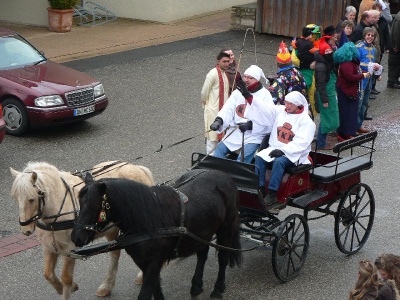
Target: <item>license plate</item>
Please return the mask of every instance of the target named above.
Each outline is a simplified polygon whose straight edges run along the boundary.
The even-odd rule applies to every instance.
[[[93,105],[89,106],[80,108],[74,109],[74,116],[78,116],[87,114],[91,113],[95,111],[95,105]]]

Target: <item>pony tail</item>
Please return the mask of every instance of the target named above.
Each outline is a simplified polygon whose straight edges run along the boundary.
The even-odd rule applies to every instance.
[[[241,249],[240,235],[239,228],[239,216],[238,212],[239,200],[239,195],[237,191],[236,191],[234,199],[231,199],[232,192],[231,189],[236,187],[233,181],[231,179],[227,182],[224,182],[223,185],[218,184],[217,189],[223,196],[225,198],[225,202],[227,206],[227,210],[226,217],[224,223],[228,225],[225,228],[225,236],[219,236],[217,231],[217,243],[232,248],[237,249]],[[238,251],[230,251],[220,250],[225,252],[228,260],[228,264],[231,268],[235,266],[241,266],[243,258],[242,252]]]
[[[242,263],[243,259],[243,257],[242,252],[238,251],[229,251],[228,255],[229,265],[231,268],[235,266],[236,266],[240,267]],[[235,249],[241,249],[240,236],[238,227],[235,227],[235,228],[232,233],[232,243],[231,247]]]

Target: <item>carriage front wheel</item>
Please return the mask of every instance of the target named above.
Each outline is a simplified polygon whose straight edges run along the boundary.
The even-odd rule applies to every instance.
[[[368,239],[373,224],[375,211],[375,202],[373,193],[371,189],[367,184],[360,183],[355,185],[347,191],[340,201],[335,217],[335,226],[334,231],[336,244],[340,251],[348,255],[352,255],[360,250]]]
[[[306,258],[309,245],[309,228],[306,220],[303,216],[296,214],[291,214],[281,224],[278,229],[276,234],[276,238],[273,243],[272,254],[272,264],[275,275],[281,281],[286,282],[295,278],[301,270]]]

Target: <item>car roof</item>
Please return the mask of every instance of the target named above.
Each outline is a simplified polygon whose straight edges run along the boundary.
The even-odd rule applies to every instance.
[[[2,27],[0,27],[0,37],[15,35],[17,33],[9,29]]]

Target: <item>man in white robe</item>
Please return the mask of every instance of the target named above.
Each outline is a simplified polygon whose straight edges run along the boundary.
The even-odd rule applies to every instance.
[[[270,211],[275,210],[284,204],[277,201],[277,192],[284,174],[285,168],[299,164],[310,164],[309,155],[316,128],[315,124],[308,114],[308,104],[306,98],[298,91],[289,92],[285,97],[285,105],[280,105],[271,107],[261,106],[254,102],[246,105],[244,116],[250,120],[264,120],[268,126],[272,120],[273,126],[269,142],[269,148],[263,150],[258,153],[255,160],[256,172],[259,176],[259,184],[261,192],[265,191],[265,183],[266,163],[272,161],[272,169],[271,176],[269,180],[268,193],[263,199],[263,205],[266,210]]]
[[[229,80],[225,71],[229,68],[230,56],[228,53],[221,52],[217,57],[217,63],[216,67],[209,71],[204,82],[201,93],[202,106],[204,110],[204,120],[205,124],[206,150],[209,154],[216,147],[219,141],[218,133],[208,131],[210,126],[216,117],[220,109],[221,109],[228,98],[230,90],[229,89]]]
[[[253,119],[250,121],[243,116],[244,108],[249,101],[255,103],[260,106],[274,106],[272,97],[269,91],[261,84],[260,79],[265,77],[264,73],[258,66],[252,65],[244,72],[243,81],[237,82],[237,89],[233,91],[231,95],[223,107],[218,114],[214,122],[210,127],[213,131],[221,132],[228,128],[225,134],[226,138],[221,141],[215,150],[214,156],[218,157],[225,158],[228,153],[241,149],[243,144],[244,146],[242,150],[244,154],[243,161],[247,163],[251,162],[257,149],[260,145],[265,135],[271,132],[272,124],[266,124],[263,120]],[[237,160],[241,162],[242,153],[240,153]]]

